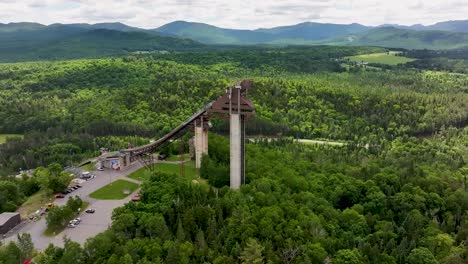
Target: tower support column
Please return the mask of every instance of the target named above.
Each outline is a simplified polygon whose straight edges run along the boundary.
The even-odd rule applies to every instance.
[[[202,132],[203,146],[203,154],[208,154],[208,128],[204,128]]]
[[[201,161],[203,154],[207,154],[208,152],[208,130],[205,125],[204,122],[203,118],[200,118],[200,120],[195,121],[195,126],[194,130],[195,134],[194,140],[195,160],[195,164],[196,168],[200,168],[201,166]]]
[[[242,134],[241,119],[241,115],[237,113],[231,113],[230,118],[230,187],[233,189],[239,189],[241,185],[242,181],[242,155],[242,147],[241,140]]]

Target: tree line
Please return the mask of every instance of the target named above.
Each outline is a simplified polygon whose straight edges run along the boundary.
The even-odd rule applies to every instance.
[[[465,263],[468,258],[467,240],[468,224],[467,167],[465,163],[468,135],[466,129],[447,129],[432,138],[399,137],[375,154],[363,147],[350,145],[342,147],[305,145],[283,140],[269,142],[265,141],[247,145],[247,183],[237,192],[222,184],[217,188],[208,185],[194,184],[174,175],[155,173],[143,185],[140,202],[128,204],[114,211],[111,229],[88,240],[83,247],[71,242],[61,248],[50,245],[45,251],[36,255],[34,259],[36,263],[99,263],[354,263]],[[222,164],[225,160],[226,139],[210,134],[209,158],[213,164]],[[205,162],[201,168],[211,175],[213,167]],[[219,173],[219,177],[229,179],[229,172]],[[210,184],[217,184],[209,179]]]

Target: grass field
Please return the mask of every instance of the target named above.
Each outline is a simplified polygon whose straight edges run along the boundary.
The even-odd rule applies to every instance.
[[[399,52],[390,52],[388,53],[378,53],[366,54],[354,56],[346,57],[352,61],[360,62],[362,61],[370,63],[377,63],[391,65],[403,64],[412,61],[416,60],[414,59],[405,57],[397,56],[395,55]]]
[[[149,175],[149,170],[144,167],[141,168],[128,175],[127,176],[127,177],[135,180],[142,181],[148,178],[150,174]]]
[[[138,184],[124,180],[118,180],[116,181],[111,183],[97,190],[89,195],[91,197],[96,199],[105,200],[118,200],[122,199],[126,197],[131,193],[136,190],[139,186]],[[124,190],[129,190],[129,193],[125,193]]]
[[[17,212],[21,214],[21,218],[25,219],[30,215],[36,211],[41,207],[45,207],[47,203],[51,202],[53,200],[52,195],[47,195],[45,191],[40,191],[35,194],[31,196],[18,208]]]
[[[180,161],[180,155],[173,155],[169,157],[165,160],[170,161]],[[190,154],[182,154],[183,158],[183,160],[187,160],[190,159]]]
[[[0,134],[0,144],[1,144],[5,143],[7,138],[10,137],[23,137],[23,135],[15,134]]]
[[[95,170],[94,167],[96,164],[96,162],[91,162],[83,166],[81,166],[81,170],[82,169],[86,171],[91,171]]]
[[[180,165],[178,164],[163,163],[159,163],[155,165],[157,170],[161,172],[168,173],[172,173],[178,175],[180,175]],[[185,163],[185,178],[188,180],[198,179],[198,172],[196,168],[195,169],[195,165],[194,161],[190,161]],[[146,168],[142,168],[126,176],[128,177],[137,180],[142,181],[148,178],[150,174]]]

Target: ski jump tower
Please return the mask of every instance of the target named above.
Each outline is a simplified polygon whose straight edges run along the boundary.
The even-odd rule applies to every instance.
[[[233,189],[239,189],[241,184],[245,182],[245,122],[255,113],[255,107],[251,101],[246,98],[247,92],[253,83],[250,79],[235,83],[235,87],[230,87],[225,94],[221,96],[216,100],[207,104],[205,107],[161,138],[149,144],[133,148],[123,149],[118,153],[124,167],[138,160],[149,167],[154,163],[154,151],[159,148],[168,144],[174,140],[181,137],[189,129],[194,128],[195,135],[194,140],[194,147],[196,168],[200,168],[202,155],[208,153],[208,130],[210,127],[209,119],[213,116],[229,120],[230,126],[230,187]],[[103,163],[104,157],[99,161]]]
[[[245,183],[245,122],[254,114],[255,108],[252,102],[246,98],[247,91],[252,85],[252,80],[244,80],[244,81],[236,83],[235,87],[230,87],[226,94],[217,99],[213,104],[209,112],[228,120],[230,125],[230,187],[233,189],[240,189],[241,184]]]

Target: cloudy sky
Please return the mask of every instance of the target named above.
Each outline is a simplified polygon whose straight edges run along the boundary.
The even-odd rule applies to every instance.
[[[27,21],[46,24],[57,23],[79,23],[122,22],[129,25],[146,28],[154,28],[176,20],[182,20],[207,23],[223,27],[249,29],[293,24],[306,21],[340,23],[351,23],[355,22],[367,25],[394,24],[430,24],[440,21],[464,19],[468,19],[468,0],[316,0],[174,0],[170,1],[154,0],[0,0],[0,23]]]

